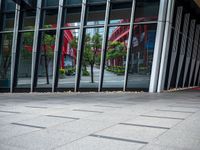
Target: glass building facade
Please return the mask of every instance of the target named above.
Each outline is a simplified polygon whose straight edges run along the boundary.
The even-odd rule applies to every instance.
[[[132,91],[147,91],[154,92],[184,85],[189,86],[193,83],[195,85],[199,84],[199,65],[196,57],[199,53],[199,33],[196,37],[196,42],[191,41],[190,38],[194,33],[187,31],[185,26],[190,25],[193,31],[200,32],[199,25],[192,27],[193,20],[198,21],[195,15],[189,18],[190,24],[185,22],[190,13],[183,3],[170,0],[34,0],[1,0],[0,7],[0,17],[2,21],[0,23],[0,91],[8,91],[12,92],[25,91],[29,92],[48,91],[105,91],[109,90]],[[190,69],[190,64],[194,68],[191,75],[187,75],[189,69],[179,70],[175,67],[169,68],[176,65],[180,60],[177,56],[185,53],[184,48],[192,49],[194,47],[195,52],[191,53],[187,52],[187,57],[191,56],[195,61],[189,60],[188,68]],[[165,43],[167,39],[168,47]],[[184,43],[190,43],[185,46]],[[183,35],[185,31],[186,37]],[[184,78],[184,70],[186,73]],[[177,81],[177,85],[173,84]],[[185,65],[180,62],[180,65]],[[175,51],[179,51],[174,54]]]

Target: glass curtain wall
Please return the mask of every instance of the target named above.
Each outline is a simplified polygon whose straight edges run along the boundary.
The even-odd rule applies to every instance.
[[[27,10],[22,8],[20,11],[21,19],[19,29],[18,39],[17,46],[18,44],[17,52],[19,57],[18,57],[17,61],[18,65],[17,70],[17,81],[16,88],[27,88],[29,89],[31,85],[31,77],[32,61],[32,57],[33,41],[35,22],[35,17],[36,13],[35,9],[29,9]]]
[[[37,89],[46,88],[50,88],[52,87],[53,67],[54,54],[55,42],[56,30],[57,24],[58,8],[59,0],[51,1],[53,0],[43,0],[42,3],[41,16],[39,32],[38,46],[37,53],[38,51],[37,60],[38,60],[37,67],[37,80],[36,91]]]
[[[14,2],[10,0],[6,0],[8,1],[2,1],[2,5],[0,9],[1,9],[0,14],[0,20],[1,18],[0,27],[0,66],[0,89],[2,88],[6,88],[6,89],[10,88],[10,80],[11,62],[11,52],[12,46],[13,30],[14,26],[15,10],[15,6],[16,6]]]
[[[111,89],[123,90],[125,79],[125,70],[128,69],[128,75],[127,90],[131,89],[148,89],[149,85],[154,51],[155,38],[156,32],[159,7],[159,0],[148,1],[146,0],[136,0],[136,4],[134,20],[133,36],[131,42],[130,56],[127,57],[127,50],[130,27],[130,20],[133,0],[111,0],[110,13],[108,27],[108,32],[107,43],[105,51],[105,66],[100,66],[102,57],[102,45],[104,30],[106,7],[107,0],[87,0],[86,13],[84,17],[83,34],[83,42],[80,42],[80,32],[82,5],[82,0],[64,0],[60,33],[58,55],[58,64],[55,88],[58,89],[74,90],[76,78],[77,55],[77,51],[78,43],[82,44],[81,47],[80,71],[79,73],[80,77],[78,90],[86,89],[93,90],[97,90],[102,81],[102,90],[113,90]],[[37,81],[36,90],[47,88],[51,90],[53,81],[54,54],[57,24],[59,4],[59,0],[42,0],[41,16],[40,17],[38,43],[37,47],[36,78]],[[18,57],[19,55],[17,74],[17,88],[29,88],[31,83],[31,79],[33,40],[36,14],[38,14],[34,8],[22,8],[20,15],[21,19],[18,38]],[[11,48],[9,43],[12,38],[12,32],[14,23],[15,7],[15,3],[10,0],[3,0],[3,11],[1,11],[1,17],[2,19],[0,36],[1,46],[0,52],[1,60],[1,67],[4,66],[2,62],[6,57],[6,53],[11,54]],[[104,69],[103,80],[100,80],[101,67]],[[128,68],[125,64],[129,61]],[[9,76],[9,68],[8,72],[6,76]],[[10,33],[3,33],[5,31]]]
[[[81,62],[81,66],[80,85],[80,90],[84,88],[86,89],[93,90],[98,90],[100,71],[100,67],[102,48],[101,50],[102,45],[102,41],[104,30],[103,25],[104,25],[106,6],[106,2],[104,1],[88,1],[87,5],[85,23],[86,27],[84,27],[84,37]],[[98,27],[99,25],[103,27]]]

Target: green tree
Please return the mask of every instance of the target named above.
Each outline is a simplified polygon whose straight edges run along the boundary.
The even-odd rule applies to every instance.
[[[53,58],[54,52],[53,48],[55,44],[54,41],[55,43],[55,35],[53,35],[49,33],[43,33],[42,48],[43,50],[41,54],[42,55],[44,56],[45,67],[46,81],[48,85],[49,83],[49,78],[48,69],[49,63]]]
[[[47,84],[49,84],[49,79],[48,70],[49,62],[53,59],[54,51],[53,49],[55,44],[54,41],[55,43],[55,34],[53,34],[49,32],[44,32],[42,35],[42,42],[40,48],[43,50],[40,50],[41,56],[44,56],[45,70],[45,72]],[[34,33],[32,32],[25,32],[24,35],[23,40],[22,38],[23,42],[22,40],[23,44],[23,47],[20,53],[21,53],[21,56],[25,59],[31,58],[32,56],[32,52],[28,51],[29,50],[25,47],[27,46],[31,46],[32,48],[33,43],[33,39]]]
[[[22,40],[23,44],[23,47],[20,52],[21,53],[21,57],[23,57],[25,59],[30,59],[32,56],[32,51],[30,51],[27,49],[27,45],[28,47],[32,47],[33,43],[33,39],[34,33],[32,32],[25,32],[23,35],[23,40],[22,38],[23,42]]]
[[[1,79],[7,79],[8,75],[8,71],[10,67],[11,63],[11,57],[12,41],[12,33],[7,33],[9,34],[4,34],[2,40],[1,52],[0,69],[1,67],[0,71],[0,75]]]
[[[113,41],[115,42],[109,42],[109,47],[106,58],[107,60],[111,59],[115,59],[121,57],[126,56],[126,47],[124,43],[117,41]]]
[[[91,38],[89,34],[86,35],[85,40],[84,54],[83,63],[85,68],[85,70],[87,65],[90,65],[91,73],[91,83],[94,83],[94,66],[97,60],[100,60],[96,58],[98,58],[98,53],[101,47],[102,38],[100,34],[99,33],[95,33]]]

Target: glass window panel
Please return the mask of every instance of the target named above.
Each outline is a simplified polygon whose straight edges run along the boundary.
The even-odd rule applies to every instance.
[[[26,33],[21,33],[20,50],[19,59],[18,74],[18,78],[17,87],[29,87],[30,89],[31,81],[31,77],[32,59],[32,52],[33,40],[34,32],[24,32]]]
[[[3,10],[6,11],[15,11],[16,5],[16,3],[12,0],[3,0],[4,4],[4,6]]]
[[[88,88],[97,89],[98,87],[99,80],[100,66],[101,52],[102,38],[104,30],[103,28],[87,28],[86,31],[84,42],[84,46],[82,60],[81,65],[81,75],[80,84],[80,88]]]
[[[155,24],[150,24],[148,25],[135,25],[134,28],[134,32],[133,37],[131,50],[130,57],[128,75],[128,81],[127,88],[133,88],[140,89],[140,88],[144,89],[148,89],[149,87],[151,71],[152,66],[153,58],[155,43],[156,31],[157,25]]]
[[[57,23],[58,9],[47,9],[42,11],[44,16],[43,28],[56,28]]]
[[[81,5],[82,1],[83,0],[65,0],[65,5],[69,5],[67,6],[74,5]]]
[[[87,21],[87,25],[93,25],[104,24],[105,17],[106,5],[104,4],[101,5],[89,6],[88,7]]]
[[[125,65],[126,63],[127,44],[129,32],[129,26],[120,26],[118,27],[110,27],[109,30],[109,36],[107,49],[106,54],[106,60],[104,74],[103,88],[118,88],[122,89],[124,84]]]
[[[14,24],[15,13],[4,13],[3,16],[3,29],[4,31],[8,31],[13,30]]]
[[[34,29],[35,23],[36,12],[34,11],[24,11],[23,14],[23,22],[22,29]]]
[[[135,22],[141,22],[152,21],[156,21],[158,18],[159,6],[160,0],[155,0],[151,1],[145,0],[139,0],[137,1],[136,2],[135,18]]]
[[[60,50],[61,52],[59,69],[59,73],[58,88],[74,88],[75,82],[76,63],[76,56],[77,54],[76,49],[77,51],[78,34],[79,30],[78,29],[76,30],[63,30],[62,33],[62,45]]]
[[[71,26],[78,26],[80,24],[81,10],[81,6],[76,6],[78,7],[65,7],[64,9],[63,22],[62,26],[66,27]]]
[[[59,4],[59,0],[42,0],[44,1],[43,5],[44,7],[53,6],[58,6]]]
[[[53,66],[54,49],[55,45],[55,36],[56,32],[52,30],[53,31],[45,31],[41,33],[41,39],[40,52],[38,68],[38,82],[37,87],[42,88],[51,88],[52,84]]]
[[[9,33],[5,34],[1,34],[0,36],[1,36],[0,53],[0,88],[9,88],[10,86],[10,73],[11,61],[11,57],[12,41],[13,35],[12,33]]]
[[[88,3],[92,3],[90,4],[95,3],[105,3],[107,1],[105,0],[88,0]]]
[[[110,21],[111,24],[116,23],[125,23],[130,22],[131,13],[132,9],[132,1],[118,2],[119,1],[111,3]]]

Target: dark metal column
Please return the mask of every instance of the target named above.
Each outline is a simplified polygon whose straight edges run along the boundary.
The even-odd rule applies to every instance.
[[[193,86],[195,86],[196,82],[198,86],[198,73],[200,70],[200,39],[199,41],[198,47],[197,52],[198,50],[197,55],[197,59],[195,71],[194,78]]]
[[[104,72],[105,67],[106,55],[106,51],[108,42],[107,38],[108,40],[108,29],[109,31],[108,25],[110,17],[110,6],[111,0],[107,0],[106,11],[105,17],[104,32],[102,44],[102,47],[101,52],[102,50],[101,58],[100,71],[99,84],[98,91],[100,92],[102,89],[103,84]]]
[[[190,30],[188,44],[186,56],[186,59],[184,74],[182,87],[185,87],[185,84],[188,73],[190,61],[191,59],[191,55],[192,51],[193,43],[195,28],[196,20],[193,19],[192,21],[191,19]]]
[[[181,23],[182,19],[182,15],[183,7],[178,7],[177,10],[175,25],[175,32],[173,37],[173,41],[172,50],[170,64],[169,74],[168,83],[167,89],[169,89],[171,84],[172,75],[174,70],[174,67],[176,59],[178,48],[178,46],[180,34],[179,35],[180,31]]]
[[[190,69],[189,79],[189,83],[188,86],[193,86],[193,84],[191,84],[193,75],[194,75],[194,71],[197,57],[198,45],[199,41],[200,29],[200,25],[197,25],[195,33],[195,36],[193,48],[192,57]]]
[[[128,40],[127,52],[126,63],[125,71],[124,84],[123,91],[126,91],[128,79],[128,74],[129,64],[130,58],[131,48],[133,36],[134,22],[135,14],[136,0],[133,0],[132,9],[130,23],[129,35]]]
[[[14,89],[14,83],[15,85],[14,81],[15,79],[13,78],[17,77],[15,75],[16,68],[15,70],[16,66],[16,60],[17,46],[18,36],[19,24],[20,18],[19,20],[20,14],[20,8],[21,8],[19,4],[16,4],[15,16],[14,25],[13,35],[12,46],[11,61],[11,77],[10,88],[10,92],[12,93]]]
[[[58,59],[59,57],[59,51],[61,51],[60,47],[61,45],[61,41],[60,43],[61,37],[61,26],[62,18],[63,10],[63,6],[64,0],[60,0],[59,3],[58,17],[57,22],[56,37],[55,42],[54,55],[53,70],[52,88],[52,92],[55,92],[58,84],[58,78],[59,64],[60,60]]]
[[[32,57],[32,63],[31,78],[31,92],[34,92],[35,86],[36,88],[37,76],[37,67],[36,67],[38,62],[37,61],[37,54],[39,35],[40,22],[41,16],[41,12],[42,0],[37,0],[36,16],[35,24],[34,37],[33,42]]]
[[[177,88],[180,81],[180,77],[183,66],[184,59],[185,55],[186,48],[188,37],[187,39],[189,28],[189,26],[190,14],[185,14],[184,20],[183,33],[181,42],[180,53],[179,57],[178,70],[176,80],[176,88]]]
[[[78,91],[80,83],[81,69],[81,63],[83,51],[84,45],[84,39],[85,31],[84,27],[85,23],[86,14],[87,0],[83,0],[82,3],[81,19],[80,26],[79,34],[78,43],[77,52],[76,69],[75,84],[75,89],[74,89],[76,93]]]

